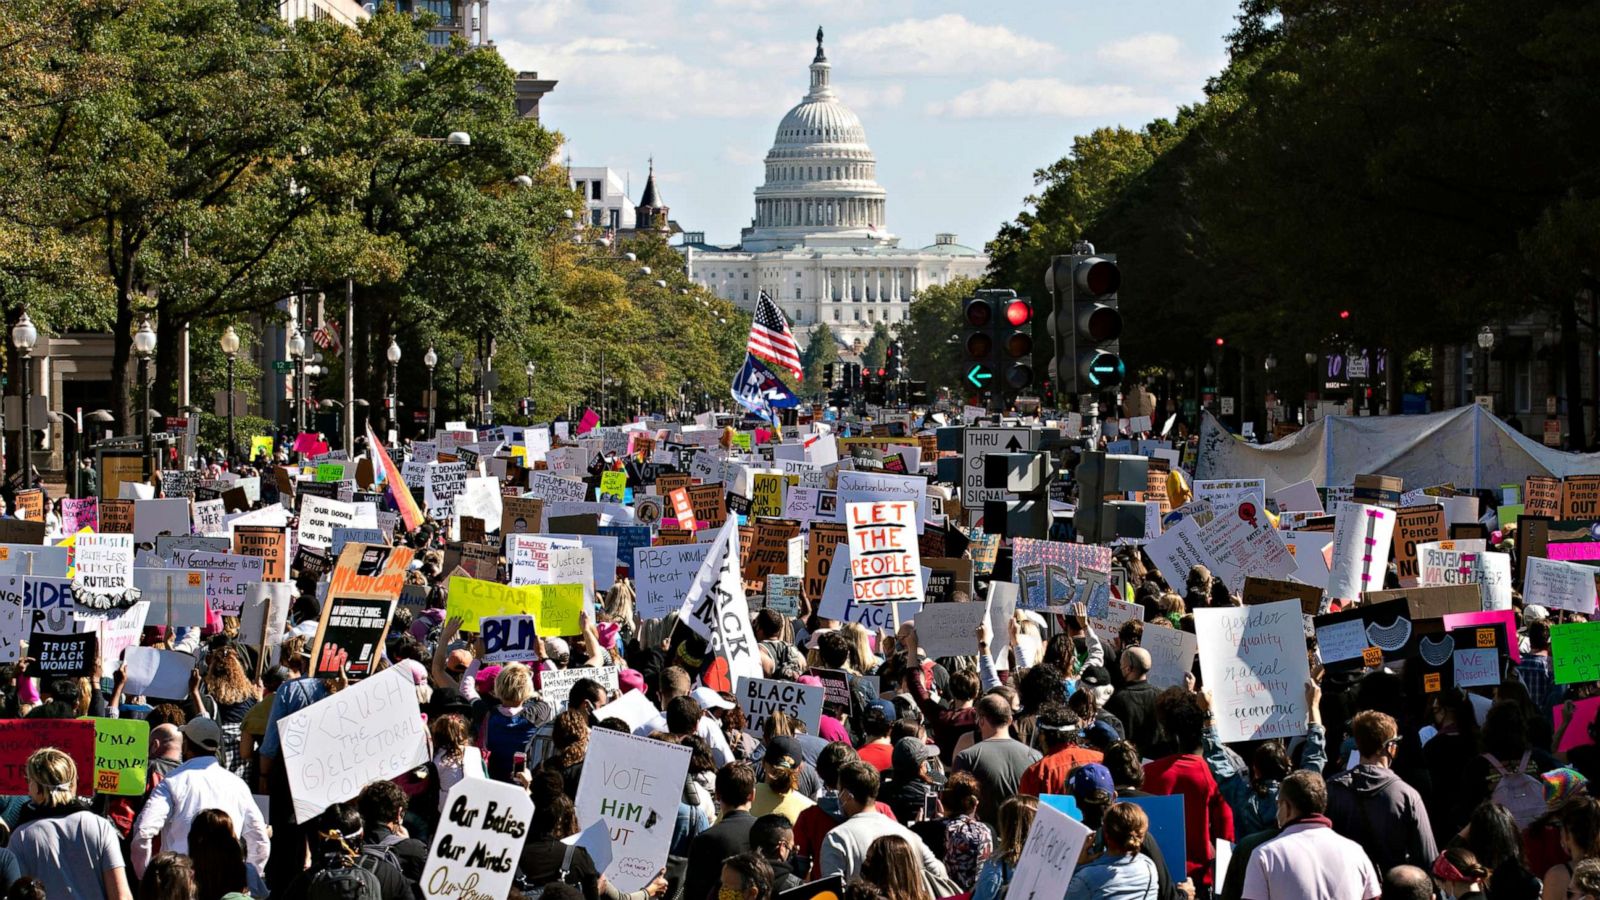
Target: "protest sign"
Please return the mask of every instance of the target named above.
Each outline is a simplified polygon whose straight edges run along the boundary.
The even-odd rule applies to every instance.
[[[817,685],[802,685],[794,682],[761,678],[739,678],[736,685],[736,699],[747,718],[746,732],[760,739],[766,722],[774,712],[781,712],[805,724],[807,734],[817,734],[820,725],[825,689]]]
[[[395,600],[337,596],[331,594],[323,604],[313,651],[313,678],[335,678],[344,670],[352,681],[364,678],[371,673],[376,657],[383,647]]]
[[[504,497],[502,501],[502,511],[500,523],[502,543],[507,535],[538,532],[542,525],[544,501],[538,498]]]
[[[1588,520],[1600,518],[1600,475],[1571,475],[1563,479],[1563,496],[1561,520]]]
[[[121,661],[126,650],[139,645],[149,606],[148,602],[140,602],[127,609],[110,611],[106,614],[96,617],[93,624],[97,634],[102,671],[114,671]]]
[[[21,660],[21,643],[27,639],[31,624],[31,615],[24,616],[24,593],[20,583],[13,584],[14,578],[0,578],[0,663],[15,663]]]
[[[458,900],[475,897],[489,898],[509,896],[533,814],[533,804],[526,790],[515,785],[478,778],[462,778],[450,789],[419,883],[426,900]]]
[[[185,653],[136,646],[127,648],[124,655],[127,670],[124,685],[125,693],[130,696],[142,696],[176,700],[187,698],[190,673],[195,667],[195,657]]]
[[[1184,676],[1191,672],[1198,647],[1196,635],[1174,628],[1151,626],[1145,628],[1140,644],[1150,653],[1152,664],[1148,677],[1149,682],[1158,688],[1164,688],[1184,685]],[[1142,606],[1132,605],[1142,612]]]
[[[607,718],[617,718],[626,723],[631,731],[637,731],[660,715],[660,711],[652,704],[642,691],[630,690],[605,706],[605,714]]]
[[[537,634],[542,637],[549,637],[577,635],[583,632],[580,617],[585,608],[585,597],[583,585],[570,584],[537,585],[526,589],[531,590],[537,605],[531,610],[535,616]]]
[[[1523,594],[1525,603],[1542,605],[1550,609],[1560,608],[1593,616],[1596,606],[1596,568],[1583,565],[1534,557],[1528,559]]]
[[[288,538],[286,527],[271,525],[234,525],[233,530],[234,552],[240,555],[259,557],[265,561],[262,581],[287,582],[289,571]]]
[[[624,733],[599,728],[590,733],[589,747],[574,801],[579,821],[587,823],[603,820],[610,832],[613,858],[603,873],[616,888],[625,893],[645,888],[666,863],[691,754],[690,749]]]
[[[637,592],[635,602],[639,617],[645,620],[662,618],[681,607],[683,598],[711,548],[709,544],[688,544],[668,547],[641,547],[634,551],[633,563],[634,581]]]
[[[293,594],[293,585],[281,582],[246,584],[243,604],[239,614],[239,640],[246,645],[254,647],[259,651],[259,665],[264,668],[276,663],[278,652],[284,637],[284,628]]]
[[[1246,607],[1196,610],[1194,616],[1204,682],[1213,692],[1217,725],[1223,742],[1295,736],[1306,732],[1305,686],[1309,678],[1301,611],[1297,600]]]
[[[1247,606],[1293,599],[1300,603],[1303,615],[1315,615],[1319,612],[1323,591],[1313,586],[1296,582],[1249,577],[1245,579],[1241,596],[1243,604]]]
[[[763,607],[773,609],[788,618],[799,614],[803,578],[796,575],[784,575],[772,574],[766,576],[766,584],[763,596]]]
[[[855,502],[884,501],[910,501],[916,508],[906,516],[907,524],[918,534],[922,534],[928,514],[927,480],[919,476],[901,475],[860,471],[839,471],[836,484],[837,502],[835,521],[844,522],[848,504]]]
[[[1233,510],[1220,515],[1200,529],[1201,544],[1224,569],[1217,574],[1234,593],[1240,591],[1247,574],[1270,578],[1286,578],[1295,570],[1296,564],[1277,529],[1273,527],[1264,510],[1244,502]]]
[[[1555,684],[1581,683],[1600,680],[1600,622],[1570,623],[1551,627],[1551,652]]]
[[[285,768],[297,822],[305,823],[335,802],[344,802],[357,795],[364,786],[374,781],[393,779],[427,761],[427,733],[410,674],[393,667],[278,720],[282,764]]]
[[[149,723],[140,719],[120,719],[85,717],[79,720],[93,722],[95,737],[94,783],[97,794],[120,796],[142,796],[146,790],[146,770],[149,757]]]
[[[99,526],[99,498],[90,497],[83,499],[63,498],[62,503],[62,528],[64,534],[75,534],[85,528],[97,530]]]
[[[1357,600],[1366,589],[1381,589],[1395,526],[1395,510],[1342,501],[1335,509],[1337,517],[1327,591],[1329,597],[1346,600]]]
[[[572,686],[585,678],[598,682],[611,692],[619,690],[619,669],[613,666],[601,667],[581,667],[543,671],[539,673],[541,693],[544,699],[554,707],[557,714],[567,709]],[[608,703],[606,715],[610,716],[612,709]]]
[[[17,518],[30,521],[39,522],[45,522],[45,510],[44,493],[41,488],[15,491],[15,505]]]
[[[214,612],[220,615],[237,616],[242,609],[247,585],[265,580],[266,561],[259,557],[236,554],[195,551],[177,551],[174,555],[174,563],[183,568],[203,571],[205,575],[206,596]]]
[[[1063,812],[1047,804],[1039,804],[1008,887],[1008,896],[1014,895],[1017,900],[1064,897],[1084,846],[1091,834],[1089,829]]]
[[[28,757],[42,747],[52,747],[66,753],[75,763],[77,772],[76,793],[80,796],[90,796],[94,791],[96,771],[96,738],[95,723],[86,719],[0,719],[0,793],[17,796],[27,796],[29,791],[24,774]]]
[[[922,600],[923,594],[919,553],[912,526],[917,506],[911,501],[875,501],[845,504],[854,601],[858,603],[878,603]]]
[[[780,518],[785,515],[785,496],[786,479],[784,475],[776,473],[755,473],[752,478],[751,491],[751,516]]]
[[[174,499],[136,500],[134,510],[134,536],[136,543],[153,545],[158,535],[186,535],[192,533],[190,518],[190,499]]]
[[[341,553],[331,571],[328,590],[329,595],[373,599],[396,599],[404,586],[407,571],[417,553],[412,547],[366,544],[348,544]]]
[[[1555,477],[1539,475],[1529,475],[1526,479],[1523,499],[1524,515],[1557,518],[1561,512],[1562,490],[1561,480]]]
[[[357,543],[383,546],[389,543],[383,529],[377,527],[367,528],[355,528],[343,526],[334,526],[333,535],[329,550],[331,557],[338,558],[346,545],[350,543]]]
[[[355,504],[305,495],[301,501],[298,536],[300,545],[324,550],[332,544],[334,526],[361,528],[377,528],[376,511],[370,504]]]
[[[206,623],[207,579],[205,572],[190,569],[141,567],[134,569],[134,583],[142,598],[150,603],[159,622],[167,626],[202,626]]]
[[[114,534],[86,534],[78,537],[74,557],[75,574],[73,581],[75,587],[87,593],[111,595],[124,593],[133,587],[133,559],[134,539],[132,535]]]
[[[918,645],[931,658],[976,654],[978,648],[977,633],[979,626],[988,619],[989,604],[985,602],[955,603],[926,604],[916,613],[915,620]]]
[[[1187,860],[1186,829],[1184,813],[1184,794],[1179,794],[1130,797],[1118,797],[1120,801],[1131,803],[1141,808],[1146,814],[1149,824],[1148,834],[1155,842],[1173,872],[1186,872]]]
[[[97,662],[96,649],[96,635],[92,633],[57,635],[40,632],[32,635],[29,642],[29,653],[34,659],[34,664],[30,667],[29,674],[41,678],[82,678],[91,676]]]
[[[1565,704],[1555,706],[1552,711],[1554,731],[1560,737],[1554,751],[1558,753],[1566,753],[1576,747],[1590,744],[1589,729],[1600,710],[1600,697],[1576,700],[1573,706],[1573,714],[1571,723],[1566,722]]]
[[[446,617],[460,617],[464,630],[469,630],[484,618],[500,615],[526,614],[536,610],[538,601],[534,593],[536,587],[514,587],[490,581],[453,575],[449,578]]]
[[[194,504],[194,517],[193,532],[198,535],[221,535],[226,542],[227,531],[224,523],[226,515],[225,503],[221,498],[197,501]]]
[[[816,522],[811,525],[808,545],[804,589],[805,597],[814,604],[818,603],[821,599],[835,561],[837,549],[847,540],[847,526],[830,522]]]
[[[1499,628],[1505,636],[1502,646],[1506,646],[1513,662],[1520,662],[1521,658],[1517,636],[1518,618],[1516,611],[1508,609],[1500,609],[1458,614],[1448,614],[1443,617],[1444,627],[1448,632],[1461,628],[1490,626]]]
[[[1265,511],[1266,492],[1265,479],[1237,479],[1233,480],[1196,480],[1193,485],[1193,499],[1210,502],[1217,515],[1223,515],[1243,504],[1252,504],[1257,511]]]
[[[730,519],[722,527],[685,597],[681,621],[710,642],[712,650],[727,660],[730,678],[763,676],[763,672],[752,629],[739,564],[739,545],[737,525]]]
[[[1145,609],[1140,605],[1110,598],[1104,615],[1099,618],[1091,618],[1089,623],[1102,642],[1108,642],[1118,638],[1121,627],[1127,621],[1143,622]]]
[[[1447,536],[1444,508],[1440,503],[1423,506],[1402,508],[1397,511],[1393,550],[1398,576],[1403,587],[1415,584],[1420,577],[1420,571],[1417,548],[1419,544],[1444,540]]]
[[[477,628],[483,644],[484,653],[481,658],[487,663],[527,662],[536,658],[535,645],[539,642],[533,615],[486,616]]]

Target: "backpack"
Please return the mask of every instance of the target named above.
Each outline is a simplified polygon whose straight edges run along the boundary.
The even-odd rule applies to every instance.
[[[781,640],[769,640],[762,643],[774,661],[772,679],[794,681],[808,672],[807,662],[795,646]]]
[[[561,882],[566,882],[576,848],[576,844],[568,844],[563,854],[563,858],[560,870],[556,878],[549,882],[537,886],[529,884],[519,868],[514,878],[514,884],[521,892],[525,900],[540,900],[547,886],[552,883]]]
[[[1525,751],[1515,770],[1509,772],[1494,755],[1486,753],[1482,755],[1500,776],[1491,795],[1491,800],[1507,809],[1515,820],[1519,828],[1525,829],[1546,810],[1543,784],[1538,778],[1526,772],[1532,751]]]
[[[333,864],[316,873],[311,879],[306,894],[307,900],[382,900],[381,885],[376,875],[366,867],[349,861]]]
[[[390,848],[406,838],[398,834],[390,833],[377,842],[362,846],[357,861],[357,865],[364,869],[374,873],[379,862],[386,862],[392,866],[396,872],[403,874],[403,870],[399,859]]]

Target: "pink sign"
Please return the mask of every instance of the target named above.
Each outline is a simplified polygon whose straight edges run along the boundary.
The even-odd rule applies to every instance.
[[[1454,629],[1497,624],[1502,624],[1507,633],[1510,656],[1513,662],[1521,662],[1517,633],[1517,614],[1515,610],[1505,609],[1479,612],[1446,614],[1443,618],[1445,629],[1449,631]]]
[[[599,416],[591,409],[585,409],[584,413],[581,418],[576,433],[580,435],[584,434],[594,429],[599,423]]]
[[[1570,541],[1566,542],[1553,542],[1546,545],[1546,557],[1552,560],[1573,561],[1600,561],[1600,542],[1582,541]]]
[[[293,448],[295,452],[310,455],[319,455],[327,453],[329,449],[328,444],[320,439],[319,435],[315,433],[302,433],[296,436]]]
[[[1590,743],[1588,732],[1591,725],[1600,711],[1600,697],[1577,701],[1574,705],[1573,719],[1562,736],[1556,751],[1564,754],[1575,747]],[[1555,730],[1559,732],[1565,715],[1565,709],[1564,705],[1553,708],[1552,715]]]

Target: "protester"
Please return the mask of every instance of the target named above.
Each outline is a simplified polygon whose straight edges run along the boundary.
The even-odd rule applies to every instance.
[[[880,888],[887,900],[933,900],[922,873],[918,853],[904,838],[890,834],[875,839],[868,848],[861,865],[860,878]]]
[[[997,900],[1009,885],[1014,874],[1037,810],[1038,798],[1025,795],[1009,797],[1000,807],[994,851],[980,868],[970,900]]]
[[[814,802],[798,790],[799,770],[802,764],[803,751],[798,741],[791,737],[779,736],[768,742],[762,761],[763,781],[755,786],[751,814],[758,817],[773,813],[781,815],[792,823]]]
[[[1359,842],[1378,872],[1385,873],[1396,865],[1427,865],[1437,854],[1428,813],[1419,794],[1392,772],[1391,765],[1400,739],[1395,721],[1385,713],[1369,710],[1356,714],[1350,726],[1359,756],[1359,765],[1328,780],[1327,815],[1338,832]]]
[[[723,811],[719,821],[694,839],[690,847],[684,900],[707,900],[713,889],[718,862],[751,851],[750,833],[757,818],[750,813],[755,793],[755,775],[750,763],[732,762],[718,770],[716,778],[716,797]]]
[[[1158,698],[1156,713],[1161,729],[1174,743],[1179,751],[1145,765],[1143,787],[1153,794],[1183,795],[1188,877],[1203,890],[1213,886],[1214,839],[1234,840],[1235,832],[1231,808],[1222,795],[1208,765],[1200,754],[1205,728],[1214,718],[1205,696],[1174,687],[1162,692]],[[1315,812],[1321,814],[1325,801]]]
[[[949,877],[965,890],[971,890],[977,879],[979,867],[993,850],[993,833],[989,826],[978,820],[976,815],[981,789],[976,780],[970,773],[956,772],[948,778],[941,793],[941,804],[946,816],[937,823],[942,827],[937,831],[943,851],[935,853],[945,862]]]
[[[201,716],[182,726],[184,764],[173,770],[151,793],[134,826],[132,844],[132,859],[135,872],[141,875],[151,855],[153,842],[159,837],[162,849],[187,853],[187,836],[194,821],[204,810],[219,810],[239,824],[239,837],[245,846],[247,860],[260,871],[265,869],[271,849],[265,821],[249,789],[240,778],[222,765],[215,755],[222,746],[222,729],[215,721]]]
[[[763,858],[772,872],[772,893],[778,894],[803,884],[802,873],[795,871],[792,858],[795,847],[792,823],[782,815],[770,814],[760,816],[752,826],[749,838],[752,850]]]
[[[1326,815],[1327,788],[1320,774],[1301,771],[1290,774],[1280,785],[1277,822],[1282,830],[1278,836],[1258,846],[1250,855],[1242,896],[1247,900],[1285,900],[1289,898],[1319,897],[1328,900],[1371,900],[1382,893],[1378,876],[1360,845],[1334,832]]]
[[[718,894],[719,900],[770,900],[773,896],[773,873],[764,858],[757,854],[747,852],[730,857],[723,862],[721,869],[721,886]]]
[[[88,803],[77,796],[78,770],[71,757],[51,747],[30,754],[23,772],[29,794],[20,822],[9,837],[8,850],[15,856],[19,875],[39,879],[48,897],[76,897],[127,900],[132,897],[118,837],[108,820],[93,813]]]
[[[828,832],[822,843],[819,867],[823,876],[839,872],[848,880],[860,874],[862,864],[873,841],[886,836],[899,836],[917,853],[923,878],[946,880],[946,872],[942,863],[934,857],[920,838],[902,825],[875,809],[880,782],[876,768],[860,759],[841,766],[838,777],[840,806],[847,819]],[[930,882],[928,889],[929,896],[949,896],[935,891]]]
[[[1012,738],[1013,705],[1003,696],[990,692],[976,703],[980,742],[954,756],[953,770],[971,772],[983,787],[980,800],[979,818],[993,827],[998,824],[998,809],[1003,800],[1017,793],[1024,772],[1041,758],[1041,753]]]
[[[1129,803],[1118,803],[1110,808],[1102,819],[1097,838],[1104,851],[1099,857],[1078,868],[1073,875],[1066,894],[1067,900],[1123,900],[1156,900],[1159,892],[1159,879],[1155,863],[1140,852],[1149,828],[1148,818],[1139,807]]]

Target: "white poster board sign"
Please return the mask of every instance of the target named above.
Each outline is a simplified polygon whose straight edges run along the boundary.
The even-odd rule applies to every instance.
[[[1148,675],[1149,682],[1160,689],[1184,685],[1184,676],[1192,671],[1193,663],[1198,650],[1197,636],[1178,629],[1147,624],[1140,643],[1151,655],[1152,667]],[[1142,607],[1133,603],[1134,608],[1142,613]]]
[[[1018,860],[1008,891],[1008,897],[1013,895],[1019,900],[1053,900],[1064,897],[1084,846],[1091,833],[1090,829],[1066,814],[1045,803],[1040,803]]]
[[[858,603],[904,602],[921,600],[924,596],[918,542],[914,528],[917,506],[913,501],[874,501],[845,504],[854,601]]]
[[[603,820],[611,834],[613,859],[602,873],[619,890],[627,894],[647,886],[666,863],[691,754],[689,748],[606,729],[592,730],[587,755],[576,795],[576,811],[581,828]]]
[[[736,686],[736,699],[747,718],[747,732],[761,740],[765,723],[776,710],[805,723],[807,734],[816,734],[819,730],[825,692],[822,685],[804,685],[788,681],[760,678],[740,678]]]
[[[1596,589],[1593,568],[1575,563],[1530,557],[1527,562],[1523,595],[1526,603],[1542,605],[1550,609],[1566,609],[1592,616],[1596,607]]]
[[[640,619],[660,619],[679,609],[683,599],[710,549],[709,544],[682,544],[656,547],[639,547],[634,550],[633,576],[637,592],[635,602]]]
[[[1366,590],[1382,590],[1396,519],[1395,511],[1386,508],[1342,501],[1336,508],[1336,520],[1329,579],[1326,591],[1329,597],[1357,601]]]
[[[1309,679],[1302,614],[1298,599],[1243,607],[1201,609],[1194,612],[1203,681],[1212,693],[1217,727],[1223,743],[1300,735],[1308,729],[1304,687]]]
[[[571,689],[577,682],[586,678],[597,682],[613,693],[619,690],[619,669],[613,666],[600,667],[581,667],[551,670],[539,673],[542,697],[554,707],[557,714],[568,709]],[[610,717],[611,709],[608,704],[607,711],[605,717]]]
[[[332,804],[349,800],[371,781],[392,779],[427,761],[427,732],[410,675],[400,668],[390,668],[283,718],[278,723],[282,757],[294,803],[296,822],[305,823]]]
[[[517,871],[517,863],[527,838],[534,807],[527,791],[516,785],[479,778],[462,778],[452,787],[446,799],[443,813],[419,882],[427,900],[458,900],[463,897],[508,897]]]
[[[187,697],[190,672],[194,669],[196,659],[188,654],[145,647],[129,647],[124,655],[127,668],[124,690],[126,695],[152,697],[164,699],[182,699]]]

